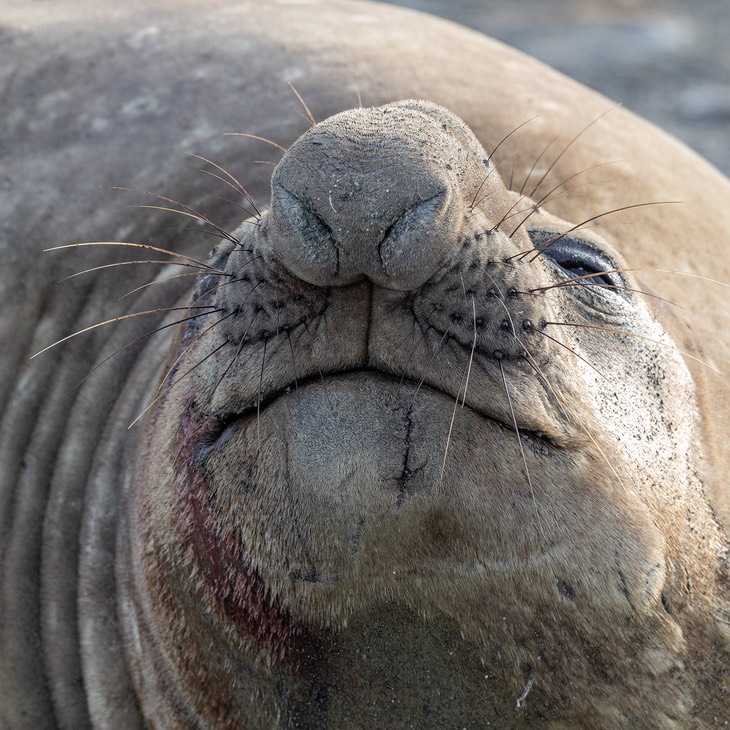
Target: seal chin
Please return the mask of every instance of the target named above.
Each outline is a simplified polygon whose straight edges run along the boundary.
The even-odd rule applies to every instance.
[[[316,574],[320,583],[352,578],[355,568],[354,551],[391,542],[380,532],[386,524],[402,536],[396,553],[408,568],[430,573],[450,554],[455,565],[472,561],[474,544],[485,560],[527,561],[550,546],[534,538],[540,531],[518,531],[516,521],[534,522],[540,519],[530,481],[510,467],[510,460],[497,456],[509,453],[516,459],[524,449],[534,479],[540,481],[546,466],[561,451],[550,448],[544,439],[519,436],[510,427],[462,405],[449,394],[370,371],[359,371],[318,379],[281,393],[261,409],[231,421],[201,449],[201,441],[187,446],[188,453],[195,454],[196,475],[221,510],[236,501],[236,510],[226,516],[250,536],[247,542],[271,547],[275,537],[258,534],[274,519],[292,511],[292,530],[303,533],[296,539],[302,559],[317,555],[312,565],[292,565],[291,534],[282,535],[280,566],[271,568],[273,580]],[[477,454],[467,454],[476,442],[482,445]],[[204,427],[195,434],[212,432]]]

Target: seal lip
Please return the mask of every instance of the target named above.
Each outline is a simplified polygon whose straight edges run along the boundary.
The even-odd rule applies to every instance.
[[[254,404],[241,410],[212,416],[210,420],[215,422],[214,429],[216,433],[212,440],[212,444],[216,443],[231,426],[251,417],[256,417],[271,405],[293,391],[314,384],[321,384],[329,381],[354,375],[370,375],[397,385],[415,387],[414,401],[419,391],[435,393],[448,398],[458,405],[458,400],[452,393],[421,381],[372,367],[351,367],[340,370],[318,373],[296,382],[292,381],[285,386],[264,395]],[[535,426],[526,426],[507,423],[493,414],[474,407],[465,402],[462,407],[503,430],[511,432],[512,437],[525,437],[537,445],[538,449],[546,449],[552,452],[569,450],[566,446]]]

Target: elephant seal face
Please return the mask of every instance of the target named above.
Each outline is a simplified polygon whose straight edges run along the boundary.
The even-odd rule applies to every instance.
[[[429,102],[408,101],[340,113],[311,128],[288,151],[273,173],[271,209],[246,221],[214,251],[191,299],[191,315],[174,344],[141,442],[126,514],[128,574],[122,603],[135,683],[147,716],[210,725],[232,722],[348,725],[353,717],[426,718],[431,724],[539,721],[641,724],[649,706],[656,728],[689,717],[697,684],[683,662],[690,635],[699,648],[712,641],[721,538],[697,484],[698,419],[692,379],[676,347],[619,255],[597,235],[548,214],[529,196],[507,190],[492,160],[460,118]],[[689,562],[708,566],[691,590],[701,597],[689,608],[686,570]],[[706,516],[701,527],[687,525],[687,513]]]

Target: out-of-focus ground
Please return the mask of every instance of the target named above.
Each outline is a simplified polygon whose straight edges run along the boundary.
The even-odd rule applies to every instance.
[[[619,102],[675,135],[730,176],[730,0],[394,0],[393,4],[430,12],[484,32],[532,55]]]

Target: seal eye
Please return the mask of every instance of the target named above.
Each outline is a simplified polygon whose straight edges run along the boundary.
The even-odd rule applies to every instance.
[[[578,283],[588,285],[597,285],[611,289],[622,288],[623,282],[620,276],[616,271],[617,267],[611,259],[598,249],[584,241],[569,237],[560,237],[555,232],[539,231],[529,231],[533,244],[543,257],[551,261],[567,273],[570,279],[580,279]]]

